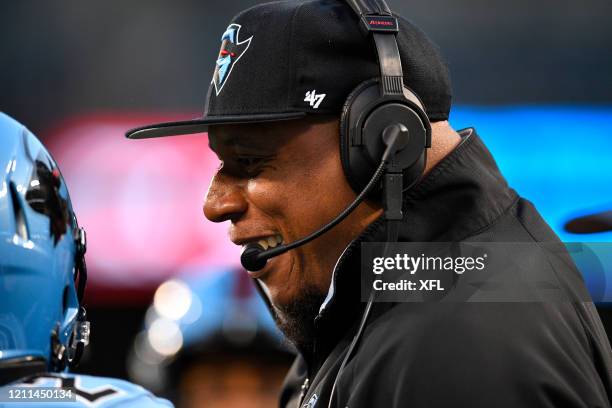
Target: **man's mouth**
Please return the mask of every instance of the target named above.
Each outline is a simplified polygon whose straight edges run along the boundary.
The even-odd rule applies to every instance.
[[[255,243],[261,246],[264,250],[268,250],[270,248],[274,248],[283,243],[282,235],[276,234],[265,237],[260,238],[247,243],[243,244],[243,249],[246,245]]]

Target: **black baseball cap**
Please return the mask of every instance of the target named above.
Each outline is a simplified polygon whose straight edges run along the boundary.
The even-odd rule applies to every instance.
[[[340,114],[350,92],[362,82],[380,76],[379,66],[373,39],[360,30],[358,18],[346,3],[335,0],[290,0],[271,2],[254,6],[235,16],[221,37],[221,47],[210,86],[207,93],[203,117],[188,121],[154,124],[127,131],[126,138],[137,139],[206,132],[210,125],[266,122],[301,118],[307,115]],[[405,85],[414,91],[424,104],[427,115],[432,122],[449,119],[451,93],[448,69],[437,48],[422,31],[404,18],[397,16],[399,24],[397,41],[400,52]]]

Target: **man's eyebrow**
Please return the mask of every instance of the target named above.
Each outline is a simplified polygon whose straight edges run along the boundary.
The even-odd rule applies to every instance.
[[[233,135],[223,139],[222,143],[226,145],[241,145],[240,140],[240,139],[244,139],[244,136],[237,135]],[[217,152],[214,147],[212,140],[209,135],[208,141],[208,145],[209,147],[212,151]]]
[[[230,135],[223,139],[223,143],[224,145],[242,148],[251,149],[271,150],[275,150],[274,145],[270,141],[270,140],[264,137],[248,136],[238,134],[236,135]],[[214,148],[210,138],[209,139],[208,144],[210,149],[216,152],[215,148]]]

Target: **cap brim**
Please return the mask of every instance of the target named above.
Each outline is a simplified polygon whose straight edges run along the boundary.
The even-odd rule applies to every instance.
[[[298,119],[306,116],[306,112],[293,112],[289,113],[263,114],[227,116],[209,116],[204,118],[186,121],[159,123],[145,126],[129,130],[126,134],[127,139],[142,139],[191,134],[207,132],[210,125],[225,124],[232,124],[255,123]]]

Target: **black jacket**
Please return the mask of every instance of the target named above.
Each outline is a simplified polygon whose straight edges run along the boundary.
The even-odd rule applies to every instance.
[[[389,407],[487,407],[609,407],[612,390],[612,355],[607,337],[593,303],[576,301],[561,303],[375,303],[358,346],[342,372],[333,396],[333,406],[342,408]],[[445,158],[414,188],[407,193],[404,204],[405,216],[400,232],[399,241],[547,242],[559,240],[530,202],[520,197],[508,186],[488,151],[472,128],[461,132],[464,141]],[[315,320],[317,332],[314,354],[298,356],[285,381],[280,403],[282,407],[298,407],[327,408],[331,388],[349,344],[355,334],[365,304],[360,302],[360,242],[384,241],[384,221],[376,220],[345,251],[336,265],[333,276],[333,294]],[[582,280],[566,267],[561,278],[578,300],[585,289]]]

